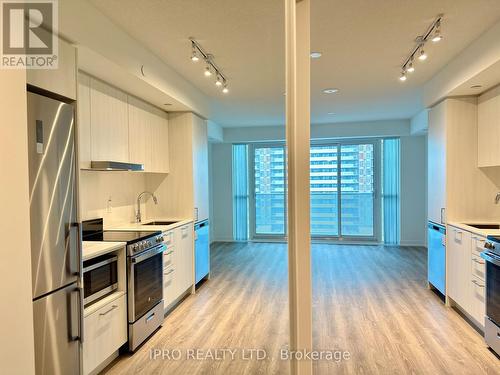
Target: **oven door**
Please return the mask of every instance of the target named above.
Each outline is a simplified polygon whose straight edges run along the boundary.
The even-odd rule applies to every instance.
[[[128,258],[128,315],[129,323],[133,323],[145,314],[163,299],[163,245],[160,245],[134,256]]]
[[[485,251],[481,253],[481,257],[486,260],[486,315],[495,323],[500,326],[500,256],[489,251]]]

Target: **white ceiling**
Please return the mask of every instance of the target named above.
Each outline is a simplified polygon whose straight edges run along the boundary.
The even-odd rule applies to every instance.
[[[321,59],[311,61],[311,77],[312,123],[322,123],[409,118],[421,109],[421,86],[441,69],[456,55],[500,18],[500,0],[312,0],[311,5],[311,46],[313,51],[323,52]],[[106,15],[195,85],[211,99],[214,110],[213,120],[225,127],[284,124],[284,2],[280,0],[140,0],[89,0]],[[401,64],[414,45],[413,38],[423,33],[439,12],[445,14],[442,26],[444,40],[436,45],[428,45],[428,61],[416,65],[416,72],[403,84],[398,80]],[[230,85],[230,94],[224,96],[211,80],[203,76],[203,64],[190,62],[190,44],[188,39],[192,35],[215,57],[216,62],[228,77]],[[331,95],[322,94],[322,88],[338,87],[341,92]]]

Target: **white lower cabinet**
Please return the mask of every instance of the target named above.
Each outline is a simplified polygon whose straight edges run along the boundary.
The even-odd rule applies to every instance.
[[[100,365],[124,344],[127,342],[127,313],[126,294],[122,294],[121,296],[88,315],[84,317],[84,329],[85,335],[83,345],[83,369],[85,375],[90,373]]]
[[[163,287],[164,307],[166,310],[175,302],[193,285],[194,279],[194,264],[193,222],[185,225],[178,227],[164,233],[164,244],[167,246],[163,256],[164,276]]]
[[[448,225],[447,236],[447,295],[464,311],[473,319],[478,326],[484,329],[485,303],[485,261],[479,256],[485,241],[483,237],[472,234],[470,232]]]

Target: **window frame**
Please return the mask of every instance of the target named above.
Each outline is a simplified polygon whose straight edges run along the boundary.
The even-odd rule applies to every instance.
[[[338,235],[311,235],[311,240],[317,242],[373,243],[380,243],[382,238],[382,202],[381,197],[382,185],[381,172],[382,168],[381,147],[381,141],[386,137],[372,137],[370,138],[351,138],[311,139],[311,147],[316,146],[334,145],[338,147],[338,152],[337,169],[338,199],[337,207],[338,213]],[[373,236],[342,235],[342,217],[341,213],[342,195],[340,190],[341,178],[341,149],[342,145],[359,145],[362,144],[372,144],[374,153],[373,166],[374,189],[373,194]],[[288,228],[287,221],[287,183],[284,184],[285,188],[285,193],[284,215],[285,223],[284,234],[262,234],[256,233],[255,203],[256,199],[255,190],[255,148],[278,147],[283,148],[286,156],[286,145],[284,141],[271,141],[269,142],[259,142],[249,143],[248,167],[249,209],[249,232],[250,240],[255,241],[286,241]],[[284,180],[287,181],[287,169],[285,163],[284,174]]]

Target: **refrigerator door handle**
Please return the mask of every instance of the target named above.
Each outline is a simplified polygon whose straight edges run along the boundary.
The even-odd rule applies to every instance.
[[[83,269],[82,248],[82,227],[80,223],[78,222],[74,222],[70,225],[72,229],[76,229],[77,233],[76,259],[77,259],[78,264],[77,268],[71,273],[80,277],[83,277]]]
[[[79,341],[83,343],[83,323],[84,319],[83,298],[83,288],[77,287],[70,292],[70,307],[69,311],[70,317],[70,334],[69,336],[71,341]],[[75,318],[77,318],[79,322],[75,323]],[[75,304],[76,296],[78,300]],[[75,310],[79,311],[75,314]],[[75,335],[75,330],[77,332]]]

